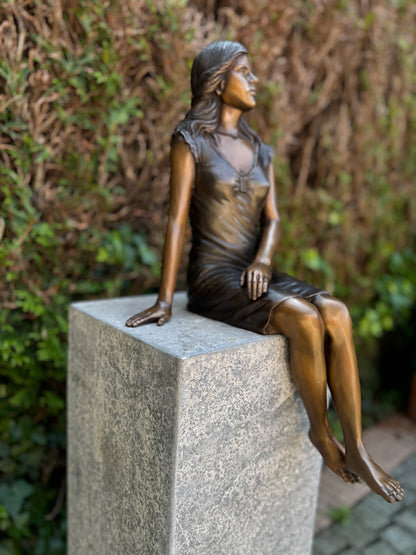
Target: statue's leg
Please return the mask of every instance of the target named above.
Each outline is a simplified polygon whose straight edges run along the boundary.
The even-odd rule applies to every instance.
[[[310,421],[310,438],[323,457],[326,463],[334,472],[345,480],[355,482],[357,478],[346,470],[344,454],[335,438],[328,422],[327,407],[327,377],[324,347],[324,324],[318,310],[310,303],[302,299],[295,298],[287,300],[271,315],[271,323],[275,329],[283,334],[289,339],[290,347],[290,364],[295,383],[302,399]]]
[[[344,434],[346,468],[351,472],[356,474],[366,482],[371,489],[391,502],[399,500],[403,497],[403,491],[401,485],[385,473],[371,458],[368,454],[362,439],[361,408],[361,394],[358,370],[353,338],[351,319],[347,308],[341,301],[328,295],[322,295],[313,302],[319,311],[325,330],[325,341],[328,378],[329,385],[337,412]]]

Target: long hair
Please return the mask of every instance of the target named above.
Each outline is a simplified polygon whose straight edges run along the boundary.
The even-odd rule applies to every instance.
[[[233,66],[237,57],[248,52],[246,48],[239,43],[230,41],[219,41],[210,44],[199,52],[194,61],[191,72],[191,88],[192,94],[191,109],[175,129],[175,133],[185,129],[193,137],[202,134],[213,138],[213,134],[219,125],[221,112],[222,102],[216,91]],[[253,144],[260,141],[259,137],[241,117],[239,121],[239,134]]]

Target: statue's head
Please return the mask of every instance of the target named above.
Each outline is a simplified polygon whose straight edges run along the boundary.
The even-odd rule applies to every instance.
[[[225,79],[229,71],[233,66],[237,58],[242,54],[247,54],[247,49],[239,43],[230,41],[219,41],[210,44],[199,52],[195,59],[192,67],[191,76],[192,102],[195,103],[214,94],[220,85]]]
[[[226,84],[229,73],[234,67],[238,58],[248,53],[247,49],[239,43],[230,41],[219,41],[210,44],[200,51],[193,63],[191,74],[191,82],[192,96],[191,109],[177,127],[177,131],[184,127],[193,135],[204,134],[212,137],[219,124],[223,101],[221,92]],[[239,123],[239,129],[242,136],[252,143],[260,141],[257,135],[241,117]],[[248,106],[249,109],[255,105],[255,100],[252,99],[252,106]],[[253,81],[258,80],[251,74]]]

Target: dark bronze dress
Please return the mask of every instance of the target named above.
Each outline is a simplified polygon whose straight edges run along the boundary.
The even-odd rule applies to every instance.
[[[240,277],[244,269],[252,263],[257,251],[261,233],[261,222],[263,210],[270,185],[267,175],[267,169],[273,157],[273,149],[264,143],[256,144],[252,166],[247,173],[240,173],[222,156],[213,138],[201,135],[194,139],[185,129],[176,131],[189,147],[196,161],[196,174],[190,212],[192,232],[192,246],[189,259],[188,280],[188,310],[242,328],[265,334],[277,333],[270,324],[271,313],[285,300],[295,297],[313,300],[322,290],[281,272],[273,272],[267,292],[255,301],[249,299],[246,287],[240,287]]]

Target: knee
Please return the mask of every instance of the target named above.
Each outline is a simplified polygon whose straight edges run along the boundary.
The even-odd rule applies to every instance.
[[[297,325],[301,332],[305,335],[309,335],[313,336],[317,335],[322,336],[324,332],[324,325],[321,317],[317,309],[311,305],[306,310],[302,310],[297,316]]]
[[[313,342],[323,337],[324,333],[324,325],[320,313],[314,306],[307,302],[300,299],[290,299],[281,305],[278,311],[280,328],[285,336],[291,339],[299,338],[305,341],[310,340]]]
[[[351,332],[352,328],[352,320],[349,311],[344,303],[334,298],[329,299],[325,299],[320,306],[319,309],[325,328],[325,332],[335,339],[339,337],[345,337],[346,334]]]

